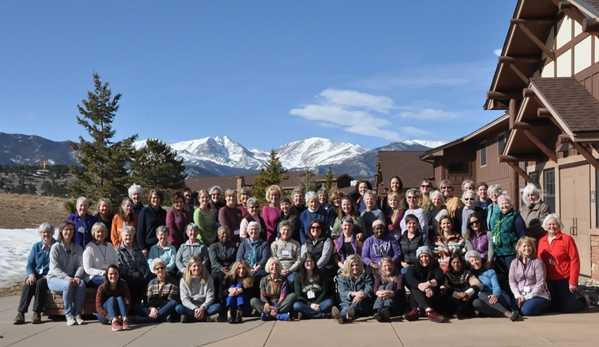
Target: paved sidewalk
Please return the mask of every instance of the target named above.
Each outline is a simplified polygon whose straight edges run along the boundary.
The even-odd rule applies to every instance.
[[[390,323],[379,323],[371,319],[360,319],[351,324],[338,325],[334,320],[316,320],[296,322],[262,322],[252,317],[242,324],[210,323],[139,325],[128,331],[112,332],[109,326],[104,326],[95,321],[82,326],[68,327],[65,322],[49,322],[37,325],[28,324],[17,326],[12,324],[19,298],[14,296],[0,299],[0,346],[67,346],[70,339],[75,345],[108,346],[174,346],[179,347],[208,345],[216,347],[243,346],[321,346],[331,344],[338,346],[507,346],[599,346],[599,309],[594,307],[577,314],[548,315],[529,318],[513,323],[504,318],[487,318],[467,319],[462,321],[452,320],[448,323],[436,324],[423,319],[417,322],[397,321]],[[29,321],[31,317],[30,311],[25,317]]]

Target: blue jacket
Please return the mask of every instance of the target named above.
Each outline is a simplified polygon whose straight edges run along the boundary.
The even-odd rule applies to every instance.
[[[491,293],[497,297],[503,296],[509,304],[510,300],[508,294],[501,289],[495,270],[489,269],[478,276],[479,281],[483,284],[483,288],[480,293]]]
[[[50,260],[49,255],[51,246],[57,241],[54,239],[52,239],[52,243],[48,248],[48,250],[44,251],[44,245],[43,241],[39,241],[33,245],[27,261],[26,270],[27,277],[31,275],[41,275],[43,276],[48,274]]]
[[[91,230],[94,224],[98,221],[96,217],[86,212],[86,216],[82,219],[77,213],[68,216],[65,220],[67,221],[71,221],[75,223],[75,244],[78,244],[83,250],[87,244],[93,240],[93,237],[91,233]]]
[[[261,269],[265,270],[266,264],[268,260],[271,256],[271,249],[269,244],[266,240],[259,239],[259,243],[257,247],[257,252],[256,257],[257,259],[257,263],[261,265]],[[238,249],[236,259],[238,260],[243,259],[247,261],[251,250],[250,243],[249,245],[250,240],[249,238],[240,244]],[[252,268],[257,264],[250,264],[250,267]]]
[[[150,247],[158,243],[158,240],[156,234],[156,230],[159,226],[166,225],[166,212],[161,206],[158,210],[154,210],[151,206],[145,206],[139,215],[137,230],[137,241],[141,249],[146,249],[149,251]]]
[[[300,231],[300,243],[304,244],[306,240],[306,236],[309,232],[308,227],[309,229],[309,223],[314,220],[319,219],[324,222],[324,230],[322,230],[323,235],[326,234],[329,238],[331,232],[329,227],[328,220],[328,215],[326,211],[322,208],[318,208],[315,212],[312,212],[308,209],[302,212],[299,217],[302,224],[302,228]]]
[[[372,276],[368,274],[364,274],[364,275],[355,279],[347,279],[341,275],[338,275],[337,279],[338,281],[338,290],[341,300],[340,305],[343,309],[343,307],[348,307],[351,305],[353,298],[349,296],[351,292],[365,292],[368,298],[373,299],[374,295],[373,289],[374,285],[374,281]]]

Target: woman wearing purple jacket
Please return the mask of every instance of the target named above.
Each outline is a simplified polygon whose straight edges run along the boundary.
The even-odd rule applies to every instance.
[[[73,222],[75,225],[75,230],[74,243],[80,246],[84,249],[87,244],[93,240],[91,230],[94,224],[98,221],[96,217],[88,213],[89,208],[89,204],[88,200],[84,197],[79,197],[76,202],[76,213],[68,216],[65,220]]]
[[[393,235],[387,232],[384,222],[376,219],[372,224],[372,228],[374,234],[365,240],[362,251],[362,256],[364,264],[367,273],[372,273],[380,267],[380,260],[385,256],[390,256],[394,262],[397,262],[400,256],[400,251],[398,242]]]

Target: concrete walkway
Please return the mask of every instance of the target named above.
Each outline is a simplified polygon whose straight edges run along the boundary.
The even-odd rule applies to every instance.
[[[69,345],[84,346],[88,343],[92,346],[161,346],[172,347],[201,346],[227,347],[232,346],[321,346],[331,344],[338,346],[510,346],[599,346],[599,309],[594,307],[577,314],[548,315],[529,318],[513,323],[504,318],[479,318],[460,321],[453,319],[448,323],[436,324],[422,318],[418,322],[397,321],[390,323],[379,323],[371,319],[360,319],[351,324],[339,325],[334,320],[306,320],[299,322],[263,322],[251,317],[242,324],[210,323],[137,325],[130,331],[112,332],[109,326],[102,326],[96,320],[83,326],[68,327],[65,322],[49,322],[44,316],[44,324],[35,325],[27,324],[16,326],[12,324],[18,303],[18,296],[0,298],[0,346],[55,346],[64,347]],[[25,317],[30,322],[31,315],[30,311]]]

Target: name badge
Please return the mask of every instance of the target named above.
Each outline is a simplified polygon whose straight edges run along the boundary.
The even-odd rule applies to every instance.
[[[80,233],[84,234],[86,231],[85,227],[81,226],[82,227],[79,227],[77,231]]]
[[[531,291],[531,287],[529,286],[524,286],[523,289],[523,293],[526,294],[530,293]]]
[[[239,229],[235,229],[237,230],[234,230],[234,235],[239,235],[240,234],[240,230]]]
[[[124,227],[128,226],[127,222],[123,222],[123,227]]]
[[[39,274],[42,275],[43,275],[44,269],[42,266],[39,270]]]
[[[109,267],[108,266],[107,264],[103,264],[102,269],[105,270]]]
[[[314,299],[315,297],[315,293],[312,291],[308,291],[307,294],[307,298],[310,299]]]
[[[549,259],[549,264],[555,266],[556,266],[556,262],[552,259]]]
[[[281,252],[282,256],[290,256],[290,251],[288,250],[282,250]]]

